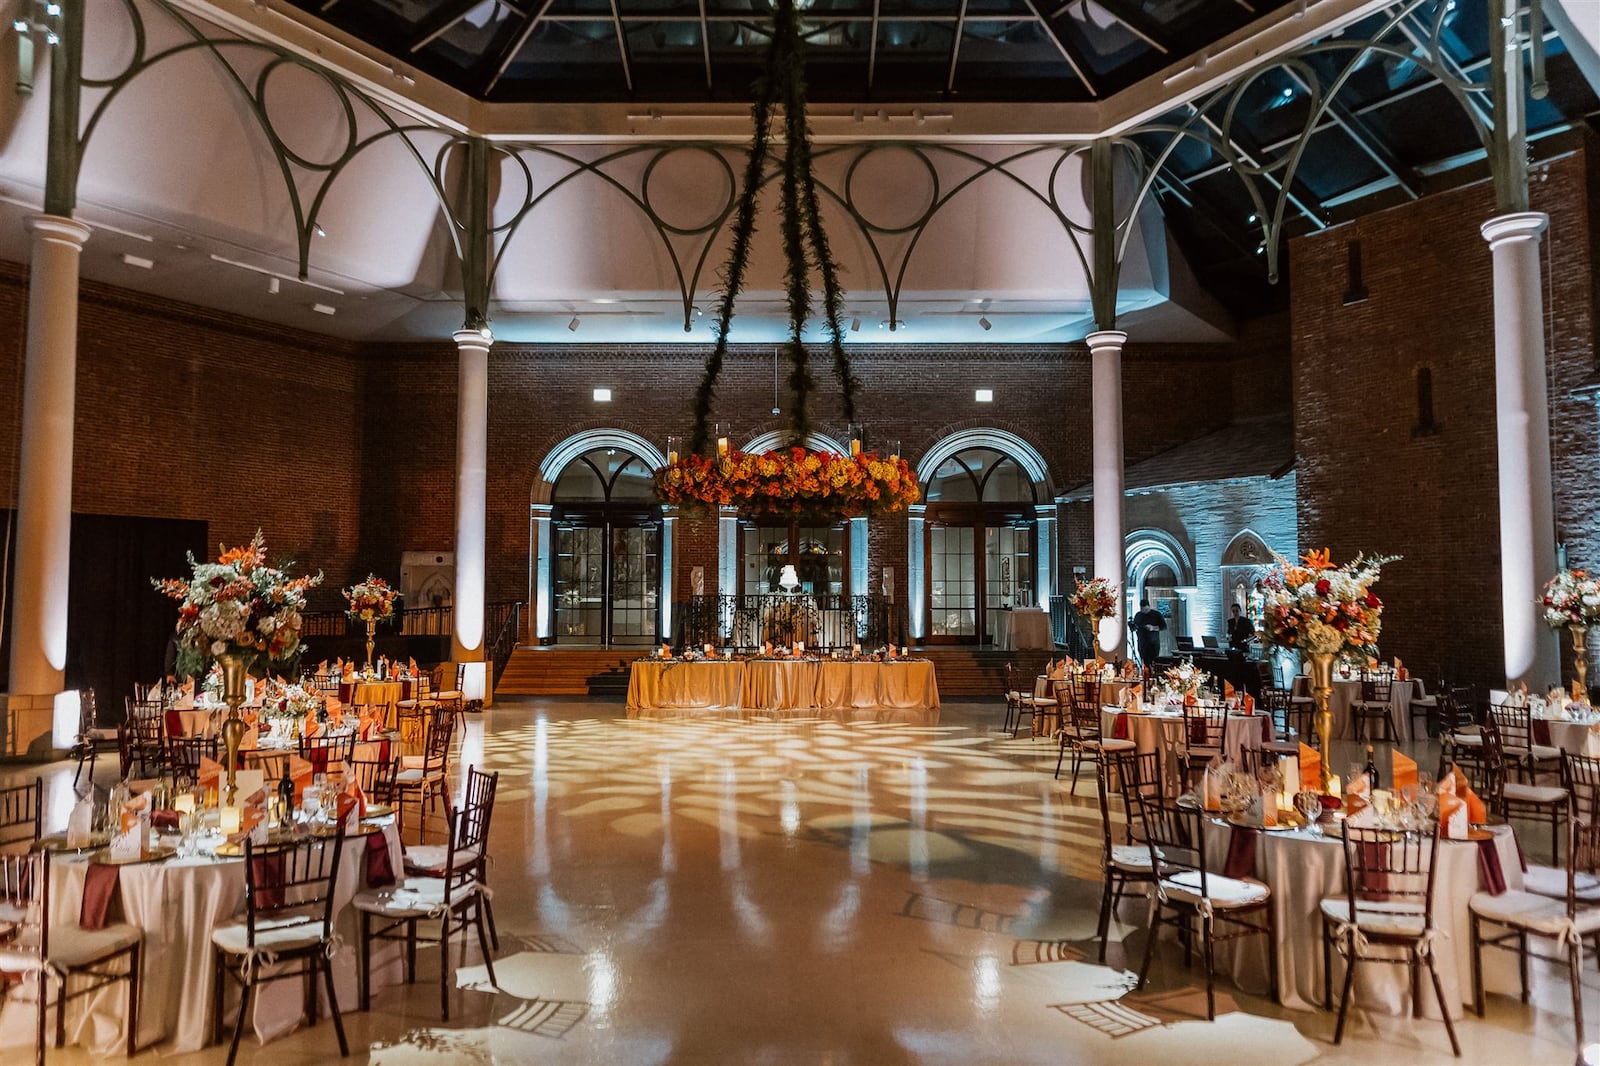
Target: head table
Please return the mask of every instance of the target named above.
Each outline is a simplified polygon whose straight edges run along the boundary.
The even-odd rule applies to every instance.
[[[708,658],[699,660],[642,659],[633,663],[627,699],[627,716],[638,718],[697,712],[822,715],[847,719],[913,716],[923,723],[937,722],[939,700],[934,665],[928,660],[900,659],[885,661],[794,658],[745,660]]]
[[[193,856],[124,865],[116,869],[122,919],[144,931],[138,1027],[140,1048],[158,1044],[165,1053],[199,1051],[210,1041],[213,987],[213,930],[243,914],[246,875],[244,858],[217,858],[214,839]],[[394,816],[373,820],[382,827],[373,837],[347,837],[341,857],[335,901],[336,930],[343,947],[333,957],[333,972],[342,1010],[357,1008],[357,919],[348,902],[361,890],[385,883],[384,872],[397,881],[401,875],[401,845]],[[66,1039],[98,1056],[123,1057],[127,986],[113,985],[67,1004]],[[263,1043],[303,1025],[303,990],[299,980],[259,985],[252,998],[250,1026]],[[83,856],[62,853],[52,856],[50,867],[50,925],[77,924],[91,863]],[[30,986],[0,1004],[0,1048],[27,1047],[34,1040],[32,991]],[[385,984],[400,982],[398,950],[374,956],[375,981]],[[388,852],[369,856],[368,841],[381,841]],[[238,1003],[238,986],[226,982],[229,1005]]]

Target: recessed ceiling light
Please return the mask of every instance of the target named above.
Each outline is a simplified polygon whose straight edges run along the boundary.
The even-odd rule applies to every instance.
[[[598,387],[593,389],[593,400],[596,402],[610,402],[612,399],[612,390],[609,388],[602,388]]]
[[[975,401],[981,403],[988,403],[993,401],[993,389],[982,388],[975,390]]]
[[[330,305],[319,303],[313,304],[313,310],[319,313],[332,316],[336,313],[336,308]]]
[[[153,268],[155,264],[153,259],[124,253],[121,258],[125,265],[148,270]]]

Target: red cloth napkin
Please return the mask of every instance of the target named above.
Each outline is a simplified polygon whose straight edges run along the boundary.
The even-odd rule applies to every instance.
[[[257,892],[257,906],[261,908],[276,908],[283,903],[284,852],[275,852],[266,855],[252,857],[252,870]]]
[[[180,824],[180,812],[170,809],[159,809],[152,812],[151,823],[154,828],[174,830],[178,829]]]
[[[1480,883],[1484,890],[1493,895],[1499,895],[1506,892],[1507,886],[1495,839],[1477,841]]]
[[[1224,876],[1235,879],[1249,878],[1254,875],[1257,835],[1256,829],[1234,827],[1231,832],[1226,860],[1223,871]]]
[[[338,693],[341,704],[347,704],[352,702],[354,683],[340,682],[338,689]]]
[[[1551,746],[1549,721],[1535,718],[1530,720],[1531,728],[1531,737],[1532,743],[1545,746]]]
[[[1120,712],[1114,717],[1112,735],[1114,739],[1128,739],[1129,735],[1129,727],[1128,716],[1126,712]]]
[[[165,713],[165,726],[169,737],[180,737],[185,735],[181,716],[178,711],[169,709]]]
[[[396,880],[392,865],[386,836],[379,831],[366,837],[365,874],[368,887],[382,887],[395,884]]]
[[[413,682],[407,678],[400,681],[401,689],[401,699],[408,700],[412,698],[412,690]]]
[[[120,881],[120,867],[96,863],[86,864],[79,925],[86,930],[99,930],[105,927],[111,903],[117,892]]]

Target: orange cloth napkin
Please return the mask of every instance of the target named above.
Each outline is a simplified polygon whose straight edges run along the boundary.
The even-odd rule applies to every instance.
[[[1398,750],[1392,752],[1392,772],[1394,791],[1399,794],[1409,787],[1414,789],[1418,783],[1418,771],[1416,762]]]
[[[321,731],[321,724],[308,714],[302,721],[303,735],[308,738],[312,738],[318,736]]]
[[[1369,779],[1364,772],[1355,776],[1346,784],[1344,796],[1344,805],[1347,818],[1352,817],[1369,805],[1371,785]]]
[[[1435,786],[1438,799],[1438,816],[1442,834],[1448,838],[1465,839],[1469,827],[1465,800],[1457,794],[1456,783],[1453,776],[1447,775]]]
[[[1224,699],[1230,699],[1235,697],[1236,693],[1234,686],[1230,682],[1225,680],[1224,683]]]
[[[296,804],[301,801],[304,790],[314,780],[314,769],[312,763],[292,753],[289,757],[289,772],[294,785]]]
[[[244,807],[241,813],[240,831],[229,835],[228,840],[233,843],[239,843],[245,840],[253,829],[263,821],[266,816],[264,810],[257,806]]]
[[[1487,813],[1485,803],[1473,792],[1467,779],[1458,766],[1452,763],[1450,775],[1454,782],[1456,794],[1466,802],[1469,822],[1476,825],[1481,825],[1487,822]]]
[[[344,795],[352,798],[359,810],[359,817],[366,817],[368,802],[355,774],[351,770],[348,764],[343,765]],[[341,820],[344,815],[341,810]]]
[[[338,825],[345,825],[350,814],[358,809],[359,805],[357,798],[347,792],[343,792],[338,796],[336,808],[336,817]],[[364,815],[358,814],[358,819]]]
[[[373,738],[381,734],[385,726],[386,710],[380,706],[364,712],[361,716],[359,728],[359,737],[364,740]]]
[[[223,768],[220,763],[208,757],[201,755],[197,776],[199,786],[203,789],[214,787],[219,787],[223,774]]]
[[[1316,750],[1301,742],[1299,746],[1299,764],[1301,788],[1305,790],[1321,790],[1321,756]]]
[[[1242,707],[1245,714],[1254,714],[1255,706],[1255,699],[1251,694],[1247,693],[1242,696]]]

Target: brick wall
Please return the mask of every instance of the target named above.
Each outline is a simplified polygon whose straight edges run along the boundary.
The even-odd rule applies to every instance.
[[[357,346],[85,282],[82,301],[74,508],[83,511],[205,520],[212,540],[241,541],[260,525],[273,548],[329,575],[317,605],[336,605],[336,588],[371,570],[396,577],[405,550],[450,550],[454,539],[456,355],[452,344]],[[491,354],[488,523],[489,599],[524,599],[528,593],[530,499],[541,463],[557,443],[582,429],[627,429],[657,443],[690,427],[689,403],[706,353],[703,347],[501,346]],[[853,353],[862,384],[858,414],[878,440],[898,439],[912,460],[949,433],[975,426],[1016,432],[1044,457],[1054,491],[1083,483],[1090,472],[1089,366],[1086,349],[1076,346],[968,348],[860,346]],[[1240,346],[1130,345],[1125,357],[1125,421],[1130,463],[1205,432],[1271,401],[1273,368],[1287,361],[1286,323],[1248,324]],[[739,441],[783,426],[772,408],[772,348],[732,352],[719,391],[717,417],[732,421]],[[0,263],[0,410],[16,418],[25,329],[26,271]],[[897,603],[907,596],[905,520],[874,521],[868,559],[875,590],[885,566],[894,569]],[[705,566],[710,592],[718,578],[716,522],[680,521],[675,565],[683,585],[693,565]],[[0,433],[0,507],[14,502],[16,433]],[[812,408],[817,431],[842,436],[835,394],[824,386]],[[1087,525],[1067,520],[1057,538],[1063,559],[1087,553]],[[594,404],[590,391],[599,384],[613,388],[611,404]],[[994,389],[993,404],[975,403],[974,387]]]
[[[84,281],[81,294],[74,455],[73,509],[80,512],[201,520],[209,523],[210,542],[242,543],[261,527],[273,555],[293,558],[304,568],[327,570],[327,583],[314,594],[313,606],[332,606],[358,569],[362,484],[361,442],[365,413],[356,351],[345,343]],[[26,270],[0,263],[0,421],[15,427],[20,421],[21,356],[25,346]],[[0,508],[15,504],[17,431],[0,435]]]
[[[1404,555],[1385,570],[1379,589],[1386,605],[1382,648],[1432,677],[1442,670],[1452,679],[1499,683],[1504,679],[1501,618],[1491,257],[1478,226],[1496,213],[1492,188],[1486,182],[1434,196],[1291,242],[1291,324],[1301,547],[1329,546],[1338,560],[1362,551]],[[1596,415],[1594,401],[1572,391],[1595,378],[1594,321],[1590,212],[1593,184],[1590,138],[1581,150],[1538,168],[1532,186],[1532,207],[1552,217],[1545,240],[1548,354],[1557,524],[1576,565],[1600,565],[1600,519],[1595,512]],[[1437,432],[1418,434],[1416,372],[1430,368]],[[1360,241],[1367,299],[1346,306],[1348,241]]]

